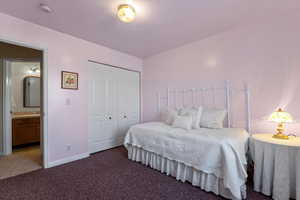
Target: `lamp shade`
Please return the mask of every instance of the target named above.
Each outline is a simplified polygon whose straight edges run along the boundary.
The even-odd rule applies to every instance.
[[[292,117],[289,113],[282,110],[283,109],[278,109],[278,110],[272,113],[268,119],[268,121],[270,121],[280,123],[286,123],[293,122],[293,118]]]

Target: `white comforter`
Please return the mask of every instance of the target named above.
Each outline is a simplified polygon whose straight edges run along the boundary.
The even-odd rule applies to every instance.
[[[222,178],[224,186],[229,189],[234,197],[241,200],[241,186],[245,184],[247,176],[245,165],[247,164],[245,152],[246,152],[249,134],[245,130],[236,128],[208,129],[204,128],[188,131],[172,127],[160,122],[150,122],[152,123],[139,124],[131,127],[126,135],[124,143],[125,147],[131,145],[139,147],[167,158],[171,160],[176,160],[203,172],[213,174],[219,178]]]

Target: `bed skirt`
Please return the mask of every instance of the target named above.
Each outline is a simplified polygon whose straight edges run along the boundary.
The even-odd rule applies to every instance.
[[[128,154],[128,158],[133,161],[140,162],[145,165],[157,170],[168,175],[170,175],[183,182],[188,181],[194,186],[198,186],[199,187],[207,192],[211,192],[229,199],[235,199],[231,193],[230,190],[225,188],[223,184],[223,180],[219,178],[212,174],[208,174],[198,170],[179,162],[165,158],[152,152],[150,152],[135,146],[129,145],[127,146]],[[241,195],[243,199],[246,199],[246,185],[241,187]]]

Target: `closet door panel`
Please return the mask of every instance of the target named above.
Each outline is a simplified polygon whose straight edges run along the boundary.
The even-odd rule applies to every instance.
[[[135,72],[128,71],[122,70],[124,71],[120,71],[119,75],[118,90],[118,100],[119,122],[119,135],[123,137],[124,137],[130,126],[134,125],[138,123],[139,123],[140,115],[140,82],[139,73]]]
[[[115,109],[116,101],[116,90],[117,82],[115,78],[115,72],[109,68],[98,64],[91,63],[90,70],[89,93],[89,122],[88,126],[89,138],[89,151],[92,153],[103,150],[110,147],[106,145],[117,133],[117,117]]]

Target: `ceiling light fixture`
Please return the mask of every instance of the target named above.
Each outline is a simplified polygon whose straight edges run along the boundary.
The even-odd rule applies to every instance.
[[[135,11],[134,7],[128,4],[122,4],[120,5],[119,5],[117,14],[120,20],[126,23],[130,23],[131,22],[135,19],[136,15],[136,11]]]
[[[31,67],[29,71],[28,70],[28,74],[40,74],[40,69],[37,67]]]
[[[53,11],[53,9],[52,9],[46,4],[41,3],[40,6],[41,10],[48,13],[52,13]]]

